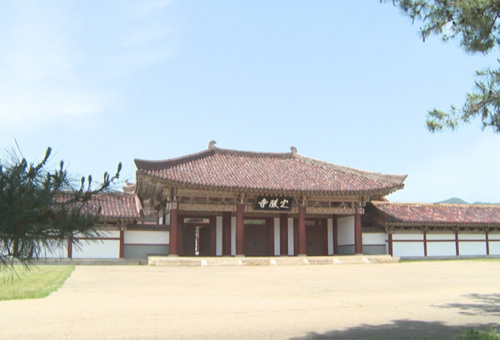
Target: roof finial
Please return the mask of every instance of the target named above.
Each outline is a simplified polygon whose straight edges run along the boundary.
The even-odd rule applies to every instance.
[[[291,146],[290,150],[291,148],[291,153],[293,154],[297,154],[297,148],[293,146]]]
[[[215,146],[216,142],[217,141],[213,140],[209,142],[208,149],[211,150],[215,150]]]

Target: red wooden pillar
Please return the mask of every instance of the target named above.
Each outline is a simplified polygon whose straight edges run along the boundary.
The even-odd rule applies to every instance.
[[[423,235],[424,251],[424,256],[427,257],[427,235],[426,231],[423,231]]]
[[[169,255],[172,255],[177,256],[178,254],[178,212],[177,205],[176,203],[172,203],[172,207],[170,210],[170,221],[169,244]]]
[[[361,214],[355,214],[355,254],[361,254],[363,253],[362,236],[362,229]]]
[[[281,255],[288,255],[288,215],[286,214],[280,214],[280,251]]]
[[[217,217],[213,216],[209,218],[210,224],[210,237],[211,241],[210,254],[212,256],[216,256],[216,242],[217,244],[216,235],[216,218]]]
[[[67,252],[67,256],[70,260],[72,257],[73,242],[73,238],[71,236],[70,238],[68,238]]]
[[[244,205],[242,204],[238,204],[237,206],[237,210],[236,237],[236,255],[244,255],[244,214],[243,216],[244,209]]]
[[[388,235],[388,241],[389,255],[393,256],[393,236],[391,231]]]
[[[120,237],[119,254],[119,258],[124,258],[124,230],[120,230]]]
[[[182,223],[183,222],[179,222],[179,216],[178,219],[177,238],[177,251],[179,256],[183,256],[187,254],[184,251],[183,244],[185,243],[183,242],[184,236],[184,229]]]
[[[268,256],[275,256],[274,247],[274,218],[267,218],[266,221],[266,223],[268,231]]]
[[[227,256],[231,255],[231,213],[229,212],[224,212],[222,217],[223,229],[223,255]]]
[[[455,240],[456,252],[456,256],[459,256],[460,254],[459,248],[459,244],[458,231],[455,231]]]
[[[323,235],[324,233],[323,242],[323,255],[328,255],[328,221],[325,217],[324,219],[321,219],[321,224],[322,222],[321,228],[323,228]]]
[[[299,244],[299,233],[298,222],[298,218],[294,218],[293,221],[293,236],[294,252],[293,252],[295,256],[298,254]]]
[[[489,235],[488,231],[485,231],[486,247],[486,255],[490,255],[489,239]]]
[[[300,205],[299,207],[298,222],[298,232],[299,244],[298,255],[307,255],[306,248],[306,231],[305,216],[306,208],[304,205]]]
[[[333,215],[332,217],[333,233],[332,231],[333,237],[333,251],[334,255],[338,255],[338,226],[337,215]]]

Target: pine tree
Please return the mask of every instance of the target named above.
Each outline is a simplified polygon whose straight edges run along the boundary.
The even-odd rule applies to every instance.
[[[432,35],[438,35],[445,41],[458,40],[461,47],[469,54],[488,54],[500,45],[500,25],[498,21],[500,14],[500,0],[390,0],[394,5],[401,10],[402,14],[411,18],[413,22],[420,21],[423,25],[420,30],[421,36],[424,40]],[[500,68],[489,68],[482,70],[476,71],[477,78],[474,90],[466,95],[465,103],[459,108],[452,106],[448,112],[435,109],[429,111],[427,121],[427,128],[433,132],[440,131],[446,128],[453,130],[465,123],[469,123],[473,119],[477,118],[481,120],[483,129],[491,127],[496,133],[500,133]],[[389,0],[381,0],[382,3]]]
[[[10,264],[17,260],[25,264],[30,264],[31,260],[36,259],[44,252],[52,252],[59,248],[64,241],[71,240],[77,234],[86,237],[94,237],[99,236],[99,232],[96,228],[100,212],[100,207],[93,198],[99,193],[109,191],[114,181],[118,179],[121,168],[121,162],[114,177],[104,172],[103,182],[94,188],[91,176],[86,179],[82,177],[79,185],[74,184],[62,161],[57,169],[48,169],[47,165],[52,149],[48,148],[42,161],[38,163],[29,163],[14,150],[8,152],[6,157],[0,160],[0,266]]]

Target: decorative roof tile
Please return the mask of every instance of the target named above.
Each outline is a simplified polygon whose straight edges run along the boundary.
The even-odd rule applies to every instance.
[[[364,171],[341,166],[305,157],[296,153],[296,149],[292,148],[292,153],[268,153],[246,152],[215,148],[211,143],[208,150],[182,157],[163,161],[148,161],[136,159],[137,177],[150,177],[178,185],[229,190],[234,189],[245,191],[264,191],[342,193],[353,193],[379,191],[390,192],[402,188],[406,175],[391,175]]]
[[[375,208],[386,215],[388,223],[393,225],[400,224],[429,225],[447,224],[460,225],[500,225],[500,206],[492,205],[477,205],[455,204],[433,204],[411,203],[399,203],[379,202],[373,201],[372,203]]]
[[[137,220],[141,217],[138,208],[135,195],[133,195],[117,192],[110,193],[105,193],[94,196],[91,201],[91,204],[96,207],[101,206],[101,212],[100,216],[104,221],[123,219]]]

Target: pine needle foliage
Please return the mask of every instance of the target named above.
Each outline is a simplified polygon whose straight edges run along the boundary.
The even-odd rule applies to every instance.
[[[99,236],[99,232],[96,228],[101,208],[93,199],[98,194],[109,190],[114,181],[118,179],[121,168],[121,162],[114,176],[104,173],[102,184],[93,185],[91,176],[81,178],[79,185],[75,185],[61,160],[58,168],[52,169],[47,165],[51,154],[51,148],[47,148],[45,155],[39,163],[29,163],[16,149],[6,152],[4,157],[0,159],[0,265],[12,265],[15,261],[26,265],[45,254],[54,253],[66,240],[71,240],[78,246],[73,236],[78,235],[88,238]]]
[[[500,0],[381,0],[381,2],[390,2],[400,10],[402,14],[409,17],[413,23],[421,22],[420,34],[424,41],[431,35],[438,35],[445,41],[458,40],[465,52],[472,54],[487,54],[491,53],[500,46]],[[444,129],[454,130],[474,119],[481,119],[482,129],[492,128],[495,133],[500,133],[500,67],[476,71],[476,79],[473,91],[466,94],[465,102],[461,107],[451,106],[450,110],[444,111],[435,108],[428,112],[427,123],[427,128],[432,132],[440,131]]]

